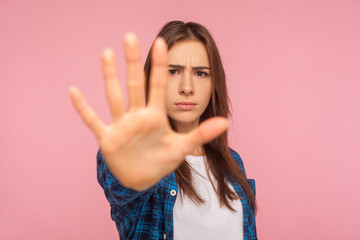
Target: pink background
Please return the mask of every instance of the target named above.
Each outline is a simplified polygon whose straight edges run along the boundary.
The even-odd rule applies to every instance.
[[[118,56],[121,81],[124,86],[123,37],[127,31],[135,31],[140,38],[144,58],[157,32],[165,22],[176,19],[200,22],[209,28],[218,44],[227,74],[229,91],[233,106],[233,124],[230,135],[231,146],[237,150],[244,160],[248,176],[256,179],[258,205],[257,226],[259,239],[360,239],[360,143],[360,1],[333,1],[260,1],[256,0],[240,1],[175,1],[75,0],[51,1],[0,0],[0,144],[0,239],[117,239],[117,230],[110,217],[110,207],[96,179],[96,154],[98,146],[94,136],[83,124],[73,108],[68,95],[68,87],[73,84],[81,89],[93,107],[105,121],[110,121],[105,97],[100,65],[100,54],[105,47],[112,46]]]

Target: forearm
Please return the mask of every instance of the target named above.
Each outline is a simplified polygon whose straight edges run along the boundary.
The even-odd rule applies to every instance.
[[[111,205],[124,205],[132,201],[140,196],[144,194],[150,194],[153,192],[163,184],[166,178],[164,178],[159,182],[152,186],[142,191],[136,190],[132,188],[126,187],[113,175],[108,167],[104,158],[99,149],[97,156],[97,179],[99,183],[104,190],[107,199]]]

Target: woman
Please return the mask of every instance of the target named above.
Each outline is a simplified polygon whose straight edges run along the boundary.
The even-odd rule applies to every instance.
[[[197,23],[174,21],[166,24],[160,32],[150,51],[145,64],[145,74],[141,67],[141,59],[138,41],[133,33],[125,36],[125,49],[129,98],[129,108],[126,113],[124,109],[121,89],[117,76],[115,58],[110,48],[103,52],[103,69],[107,96],[112,115],[112,123],[106,126],[99,119],[76,87],[70,90],[73,103],[80,115],[96,136],[100,146],[97,157],[98,171],[98,179],[111,206],[111,217],[115,221],[121,239],[257,239],[255,219],[256,206],[255,195],[255,180],[247,179],[242,160],[236,152],[228,147],[227,134],[229,111],[225,75],[219,54],[213,39],[205,27]]]

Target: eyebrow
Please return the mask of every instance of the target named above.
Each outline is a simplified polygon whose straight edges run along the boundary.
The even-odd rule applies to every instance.
[[[171,64],[169,65],[168,66],[168,67],[178,69],[183,69],[186,67],[182,65],[175,65]],[[199,66],[191,68],[194,70],[201,70],[206,69],[210,70],[210,68],[205,66]]]

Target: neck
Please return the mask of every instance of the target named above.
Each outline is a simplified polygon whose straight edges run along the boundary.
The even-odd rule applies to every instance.
[[[177,132],[182,133],[187,133],[199,126],[199,123],[197,122],[192,122],[190,123],[177,123],[176,126]]]
[[[193,151],[188,154],[188,155],[195,156],[204,156],[205,154],[204,149],[203,151],[203,146],[199,146],[197,147],[193,150]]]
[[[187,133],[194,129],[198,126],[199,126],[199,124],[189,123],[185,123],[183,124],[177,124],[176,127],[177,132],[182,133]]]
[[[177,123],[176,126],[177,132],[182,133],[187,133],[199,126],[199,122],[197,121],[193,121],[195,122],[185,123]],[[198,146],[191,151],[188,155],[197,156],[204,156],[205,154],[204,149],[203,151],[203,146],[201,145],[202,146]]]

